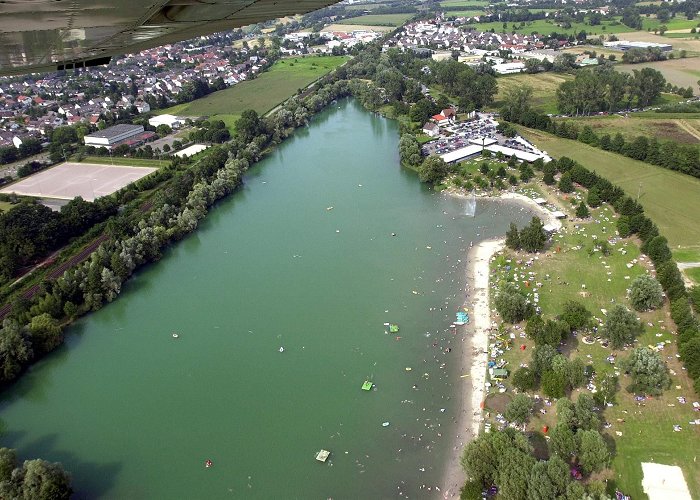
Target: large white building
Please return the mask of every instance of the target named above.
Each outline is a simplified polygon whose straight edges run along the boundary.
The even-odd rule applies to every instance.
[[[110,149],[132,138],[144,133],[144,127],[140,125],[119,124],[91,134],[84,136],[84,142],[86,146],[103,147]]]
[[[169,114],[164,114],[160,115],[157,115],[149,119],[149,124],[152,126],[157,127],[160,125],[166,125],[172,129],[177,128],[185,124],[185,119],[180,117]]]

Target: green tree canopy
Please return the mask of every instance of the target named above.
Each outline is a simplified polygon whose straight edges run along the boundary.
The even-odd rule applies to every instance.
[[[610,341],[611,346],[615,349],[620,349],[626,344],[632,343],[643,331],[643,326],[637,318],[635,314],[623,306],[618,304],[609,311],[606,319],[601,330],[602,335]]]

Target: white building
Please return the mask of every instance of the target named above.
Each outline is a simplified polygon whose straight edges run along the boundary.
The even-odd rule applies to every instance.
[[[84,139],[85,146],[104,147],[110,150],[116,144],[129,139],[143,133],[144,131],[144,127],[140,125],[119,124],[105,129],[92,134],[86,135]]]
[[[157,115],[149,119],[149,125],[156,127],[160,125],[166,125],[172,129],[178,128],[185,124],[185,119],[169,114],[164,114],[160,115]]]

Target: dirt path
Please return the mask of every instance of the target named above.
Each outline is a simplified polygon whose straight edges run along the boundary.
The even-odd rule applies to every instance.
[[[681,119],[677,121],[677,122],[680,127],[689,134],[695,138],[699,141],[700,141],[700,132],[699,132],[691,125],[685,120]]]

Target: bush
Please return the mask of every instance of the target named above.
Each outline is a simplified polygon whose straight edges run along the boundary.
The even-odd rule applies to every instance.
[[[630,300],[635,310],[640,311],[648,311],[658,308],[663,302],[663,291],[661,285],[656,279],[649,275],[645,274],[639,276],[632,282],[630,290]]]

